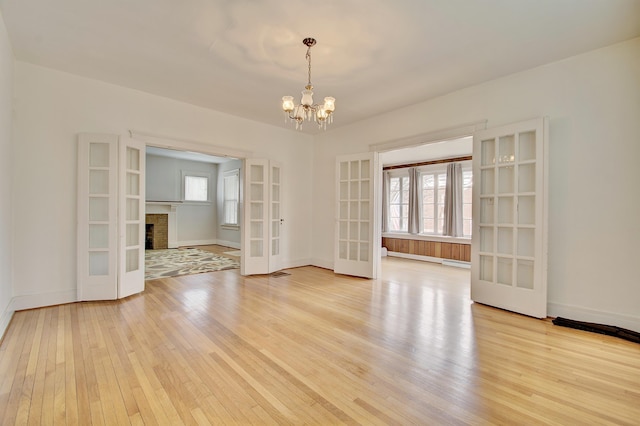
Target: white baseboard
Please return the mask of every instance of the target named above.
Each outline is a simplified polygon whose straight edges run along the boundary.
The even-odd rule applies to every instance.
[[[419,255],[397,252],[393,252],[389,251],[388,256],[392,257],[396,257],[429,262],[442,264],[447,266],[451,266],[464,268],[469,269],[471,266],[470,262],[460,261],[458,260],[446,259],[435,257]]]
[[[208,239],[206,240],[194,240],[182,241],[178,241],[178,247],[190,246],[207,245],[213,245],[218,244],[218,240],[214,239]]]
[[[640,332],[640,317],[627,315],[623,315],[611,312],[601,311],[564,304],[550,302],[547,304],[548,312],[548,316],[553,317],[560,317],[573,320],[615,326],[630,330]]]
[[[222,246],[234,248],[238,250],[242,249],[241,248],[241,244],[239,242],[235,242],[223,240],[218,239],[214,244],[220,245]]]
[[[311,260],[307,258],[308,259],[295,259],[283,262],[283,269],[295,268],[300,267],[312,265]]]
[[[2,339],[11,320],[15,311],[13,307],[13,300],[10,300],[4,310],[0,315],[0,339]]]
[[[312,258],[309,263],[311,266],[315,266],[326,269],[333,270],[334,270],[334,262],[331,260],[326,260],[322,259]]]
[[[63,304],[77,302],[77,292],[75,288],[71,290],[66,290],[46,293],[29,295],[15,296],[13,299],[13,304],[12,308],[16,311]]]

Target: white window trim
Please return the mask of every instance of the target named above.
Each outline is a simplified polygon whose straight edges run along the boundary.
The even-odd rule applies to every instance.
[[[196,172],[181,170],[181,199],[183,204],[187,204],[206,205],[211,204],[211,178],[210,173],[204,172]],[[185,197],[185,181],[187,176],[200,177],[207,178],[207,201],[186,200]]]
[[[224,222],[220,225],[223,229],[236,230],[240,229],[240,214],[239,210],[240,194],[240,169],[232,169],[234,170],[225,171],[223,174],[222,191],[222,210],[223,220],[226,219],[225,214],[225,205],[226,197],[225,182],[225,178],[229,177],[236,176],[237,180],[236,207],[236,223],[230,223]]]

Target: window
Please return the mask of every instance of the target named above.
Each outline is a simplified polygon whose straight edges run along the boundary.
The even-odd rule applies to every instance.
[[[391,176],[389,182],[389,230],[393,232],[408,232],[408,211],[409,189],[409,175],[403,176]]]
[[[224,218],[223,225],[238,225],[238,215],[239,193],[239,170],[235,169],[224,173],[223,180],[224,181],[223,188],[223,210]]]
[[[429,234],[442,234],[444,217],[444,200],[446,184],[446,170],[435,172],[421,172],[422,206],[422,232]]]
[[[209,193],[208,188],[209,178],[208,174],[198,173],[183,172],[184,192],[183,201],[200,202],[205,202],[209,201]]]
[[[421,204],[419,221],[421,225],[420,234],[443,235],[444,219],[445,197],[447,177],[447,168],[445,163],[422,166],[419,168],[418,199]],[[409,194],[409,178],[407,169],[394,169],[389,179],[388,232],[408,232],[409,212],[408,206]],[[463,225],[463,237],[471,237],[472,231],[472,172],[470,160],[462,163],[463,192],[462,196],[463,202],[458,208],[462,209]]]

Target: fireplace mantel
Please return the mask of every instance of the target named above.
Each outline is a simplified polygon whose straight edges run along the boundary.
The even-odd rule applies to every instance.
[[[145,214],[168,214],[168,248],[178,248],[177,233],[177,206],[183,203],[177,201],[147,201],[145,205]]]

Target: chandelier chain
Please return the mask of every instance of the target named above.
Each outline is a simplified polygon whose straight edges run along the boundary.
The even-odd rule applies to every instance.
[[[308,61],[308,85],[311,86],[311,56],[310,49],[311,51],[311,46],[309,46],[307,50],[306,57],[306,58]]]

